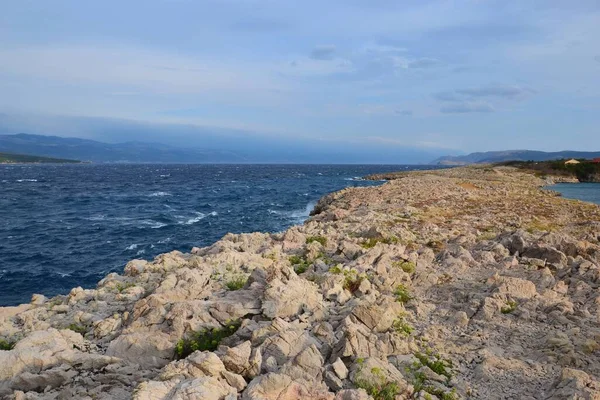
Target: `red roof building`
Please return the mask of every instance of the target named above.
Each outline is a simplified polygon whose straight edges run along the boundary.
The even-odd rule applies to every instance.
[[[590,161],[593,163],[600,163],[600,158],[595,158]]]

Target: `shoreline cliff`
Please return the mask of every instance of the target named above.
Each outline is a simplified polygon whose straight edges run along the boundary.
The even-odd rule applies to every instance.
[[[600,206],[559,197],[555,192],[541,189],[548,182],[516,168],[480,166],[395,174],[382,186],[346,189],[321,198],[308,221],[283,233],[229,234],[209,247],[193,249],[189,255],[174,251],[158,256],[154,261],[132,260],[121,274],[109,274],[93,289],[74,288],[69,294],[49,299],[36,294],[30,304],[0,308],[0,399],[152,399],[269,400],[302,399],[324,400],[401,399],[600,399]]]

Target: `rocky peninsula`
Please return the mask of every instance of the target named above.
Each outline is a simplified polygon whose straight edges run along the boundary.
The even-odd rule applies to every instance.
[[[110,274],[93,289],[74,288],[69,294],[49,299],[35,294],[30,304],[0,309],[0,399],[148,399],[269,400],[508,399],[600,399],[600,206],[564,198],[542,188],[548,181],[516,168],[480,166],[388,175],[389,182],[377,187],[346,189],[326,196],[318,202],[309,220],[282,233],[229,234],[209,247],[160,255],[153,261],[132,260],[121,274]]]

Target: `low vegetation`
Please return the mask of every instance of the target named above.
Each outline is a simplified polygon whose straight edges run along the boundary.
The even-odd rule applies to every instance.
[[[13,349],[15,344],[14,342],[10,342],[2,339],[0,339],[0,350],[4,350],[6,351],[11,350]]]
[[[5,153],[0,153],[0,164],[5,163],[81,163],[81,161],[75,160],[54,158],[37,156],[19,154]]]
[[[179,340],[175,348],[175,359],[182,359],[187,357],[187,356],[196,351],[212,351],[216,350],[222,340],[234,334],[238,330],[241,325],[241,321],[232,321],[225,326],[218,328],[207,328],[195,333],[188,338]]]
[[[74,323],[72,323],[66,328],[68,329],[78,333],[82,335],[85,335],[87,331],[86,327],[82,325]]]
[[[577,160],[581,162],[574,164],[566,164],[564,160],[554,160],[552,161],[510,161],[499,164],[502,165],[512,166],[521,169],[532,171],[539,177],[543,177],[549,175],[570,177],[574,177],[582,182],[596,181],[600,175],[600,163],[594,163],[587,160]]]
[[[409,274],[413,274],[414,273],[416,269],[416,265],[415,263],[410,261],[400,260],[401,261],[397,261],[392,264],[394,267],[402,269],[405,272]]]
[[[248,278],[240,275],[232,278],[225,283],[226,288],[231,291],[235,291],[241,289],[246,285]]]
[[[412,299],[413,298],[408,289],[405,285],[399,284],[394,291],[394,295],[395,295],[397,301],[401,303],[406,303]]]
[[[373,368],[371,372],[373,380],[359,379],[355,382],[356,387],[363,389],[375,400],[394,400],[399,393],[400,395],[400,388],[397,382],[388,381],[382,371],[377,368]]]
[[[322,236],[310,236],[306,238],[306,243],[308,244],[313,242],[317,242],[324,246],[327,244],[327,238],[326,238]]]
[[[361,243],[361,246],[366,249],[369,249],[375,247],[377,243],[390,244],[396,244],[400,243],[400,239],[394,236],[390,236],[392,237],[384,238],[370,238],[365,241],[366,242]]]
[[[515,311],[517,307],[517,302],[512,300],[508,300],[501,308],[501,312],[504,314],[509,314]]]
[[[414,327],[411,326],[406,320],[404,316],[405,315],[399,315],[396,320],[394,320],[392,327],[393,330],[397,333],[404,336],[410,336],[410,334],[414,331]]]
[[[345,277],[344,281],[343,288],[349,291],[354,294],[359,288],[361,283],[366,277],[357,274],[356,270],[350,270],[348,271],[342,271]]]

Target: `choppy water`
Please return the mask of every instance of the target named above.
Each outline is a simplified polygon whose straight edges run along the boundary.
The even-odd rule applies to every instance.
[[[402,166],[248,165],[22,165],[18,166],[0,166],[0,305],[12,305],[29,301],[33,292],[51,295],[66,293],[74,286],[92,287],[109,272],[122,270],[127,261],[134,258],[151,259],[158,254],[174,250],[188,251],[194,246],[205,246],[217,240],[228,232],[279,231],[304,221],[317,200],[324,194],[350,186],[365,186],[379,183],[354,179],[368,174],[418,168]]]
[[[598,204],[600,204],[600,183],[558,183],[547,188],[561,193],[563,197],[568,198],[577,199]]]

